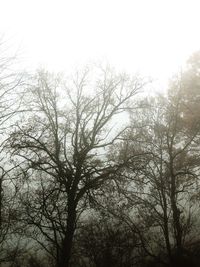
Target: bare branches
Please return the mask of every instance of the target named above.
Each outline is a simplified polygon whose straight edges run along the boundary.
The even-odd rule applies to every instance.
[[[72,81],[71,88],[65,85],[66,91],[62,90],[62,84],[59,79],[50,77],[45,73],[39,73],[38,79],[32,87],[29,99],[32,99],[32,104],[33,114],[20,125],[16,125],[16,130],[11,134],[9,142],[14,156],[23,159],[22,164],[27,171],[32,170],[32,177],[39,175],[41,182],[41,189],[37,194],[42,204],[30,207],[30,212],[27,213],[27,220],[38,229],[46,240],[54,245],[57,249],[57,260],[66,262],[69,261],[74,232],[76,227],[77,219],[77,211],[89,191],[93,190],[102,186],[107,180],[112,178],[118,171],[126,166],[129,160],[119,163],[114,163],[110,164],[106,158],[107,149],[121,139],[128,126],[123,126],[118,130],[113,129],[113,122],[116,116],[126,110],[130,104],[130,100],[135,96],[144,84],[137,79],[131,79],[125,75],[115,75],[114,73],[104,72],[102,78],[97,80],[93,85],[97,88],[92,92],[85,92],[89,87],[88,70],[86,70],[81,77],[78,73]],[[35,187],[33,183],[29,179],[29,185]],[[49,186],[45,186],[45,180]]]

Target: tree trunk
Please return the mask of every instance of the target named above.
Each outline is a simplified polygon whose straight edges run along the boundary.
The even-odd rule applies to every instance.
[[[161,187],[161,191],[163,204],[163,230],[165,241],[167,252],[169,260],[171,260],[171,247],[169,233],[168,218],[167,209],[168,209],[166,197],[164,189],[164,187]]]
[[[169,232],[167,219],[165,217],[164,221],[165,219],[164,224],[164,234],[166,247],[168,255],[169,260],[171,260],[171,247],[169,237]]]
[[[171,189],[170,196],[172,213],[173,219],[173,223],[175,238],[177,250],[178,255],[179,254],[181,254],[182,250],[182,229],[180,219],[180,211],[177,205],[177,195],[176,190],[177,192],[176,181],[176,177],[174,173],[173,165],[173,161],[172,152],[170,154],[170,166],[171,184]]]
[[[174,230],[176,242],[177,250],[178,252],[182,251],[182,229],[180,221],[180,212],[177,206],[175,194],[175,190],[172,190],[171,195],[171,203],[173,218]]]
[[[73,205],[72,207],[69,207],[68,211],[67,226],[65,236],[63,240],[59,258],[58,262],[57,267],[68,267],[70,266],[70,262],[72,250],[73,240],[75,230],[76,216],[76,209]]]

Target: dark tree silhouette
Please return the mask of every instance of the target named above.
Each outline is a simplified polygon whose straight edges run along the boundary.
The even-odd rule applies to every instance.
[[[95,91],[89,92],[88,75],[88,70],[81,75],[77,74],[70,85],[65,85],[65,90],[61,90],[62,85],[58,78],[52,78],[49,74],[42,72],[38,73],[37,82],[30,89],[29,102],[33,110],[30,116],[23,122],[18,124],[10,139],[11,146],[14,154],[23,167],[26,184],[22,199],[25,211],[26,223],[40,230],[40,236],[37,240],[47,252],[54,255],[57,266],[62,267],[69,266],[70,259],[73,243],[73,239],[77,221],[86,204],[87,198],[91,190],[98,188],[108,179],[112,179],[119,170],[129,163],[131,157],[116,163],[107,158],[108,148],[114,144],[121,136],[125,129],[123,122],[119,128],[113,129],[117,116],[128,108],[128,103],[145,84],[136,78],[131,79],[125,75],[116,75],[109,70],[102,70],[100,76],[94,83]],[[47,246],[43,239],[49,242],[52,246]],[[55,255],[51,251],[50,247],[54,247]]]

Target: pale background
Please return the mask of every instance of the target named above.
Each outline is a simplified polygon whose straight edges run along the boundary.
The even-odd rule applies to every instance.
[[[78,66],[83,66],[88,63],[101,61],[106,62],[118,69],[131,73],[138,71],[144,75],[151,76],[163,86],[172,74],[180,70],[187,58],[195,51],[200,49],[200,1],[190,0],[188,1],[180,0],[103,0],[9,0],[2,0],[0,3],[0,34],[3,34],[9,47],[19,52],[20,56],[25,68],[32,69],[40,67],[44,67],[52,71],[70,71]]]

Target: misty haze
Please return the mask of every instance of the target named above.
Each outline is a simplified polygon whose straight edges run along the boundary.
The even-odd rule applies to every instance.
[[[200,267],[200,59],[199,12],[200,4],[196,0],[182,1],[113,0],[106,1],[88,0],[14,1],[8,0],[1,4],[0,29],[0,267]]]

